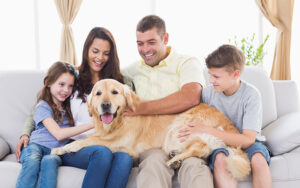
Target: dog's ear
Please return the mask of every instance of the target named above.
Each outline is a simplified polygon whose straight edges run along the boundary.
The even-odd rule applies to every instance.
[[[135,111],[136,107],[136,105],[139,100],[138,98],[132,90],[125,84],[123,85],[124,89],[124,94],[126,99],[127,105],[127,107],[131,108],[130,109],[130,110]]]
[[[92,93],[94,92],[91,92],[87,97],[87,103],[89,115],[92,116],[92,106],[91,102],[92,98]]]

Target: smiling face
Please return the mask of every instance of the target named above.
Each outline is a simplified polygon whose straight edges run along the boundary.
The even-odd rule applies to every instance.
[[[229,96],[235,93],[239,87],[240,83],[239,79],[240,73],[240,71],[238,70],[234,70],[233,72],[229,72],[226,68],[209,68],[208,73],[209,71],[209,81],[213,86],[215,91],[218,92],[222,92],[227,96]]]
[[[58,106],[62,106],[61,105],[72,93],[73,88],[74,84],[74,76],[69,73],[64,73],[60,75],[55,82],[48,86],[50,88],[50,92],[52,97],[53,102]]]
[[[127,90],[129,90],[130,89],[125,87],[128,87],[124,85],[115,80],[109,79],[104,79],[100,81],[99,81],[95,84],[91,93],[88,98],[89,107],[89,111],[92,116],[96,116],[105,126],[110,125],[111,125],[115,118],[119,116],[119,112],[120,114],[125,108],[127,104],[125,94]]]
[[[88,53],[88,61],[90,69],[92,73],[97,73],[101,71],[108,61],[109,60],[110,50],[111,49],[110,44],[107,40],[104,40],[99,38],[95,38],[89,48]]]
[[[157,27],[152,27],[154,28],[148,30],[144,32],[141,32],[137,31],[137,42],[138,50],[140,55],[144,60],[146,64],[153,67],[159,64],[160,61],[164,59],[168,55],[167,51],[166,46],[168,42],[168,35],[166,32],[162,37],[157,31]]]

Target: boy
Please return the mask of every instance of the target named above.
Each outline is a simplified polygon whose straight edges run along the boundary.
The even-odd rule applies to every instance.
[[[261,97],[259,91],[252,85],[239,79],[240,75],[243,70],[245,62],[245,58],[242,52],[232,45],[223,45],[209,55],[206,59],[206,63],[210,76],[209,80],[212,85],[203,89],[202,94],[202,102],[210,105],[216,108],[227,116],[239,130],[240,134],[228,133],[209,127],[202,125],[188,125],[188,128],[181,130],[179,135],[184,141],[188,135],[195,133],[207,133],[215,136],[223,140],[227,145],[234,146],[241,146],[248,155],[251,165],[252,171],[253,187],[272,187],[272,182],[271,175],[268,164],[270,161],[270,156],[267,147],[261,142],[266,140],[261,134],[262,114],[262,110]],[[226,168],[226,157],[229,152],[225,149],[216,149],[210,157],[209,164],[214,176],[215,187],[237,187],[237,183]]]

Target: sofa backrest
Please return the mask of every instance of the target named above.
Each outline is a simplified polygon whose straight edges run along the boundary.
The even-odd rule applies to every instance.
[[[245,69],[241,76],[241,79],[246,81],[252,84],[257,87],[261,94],[262,98],[263,113],[263,117],[262,128],[263,128],[267,125],[273,121],[277,119],[277,111],[276,102],[275,91],[274,86],[272,81],[269,77],[264,69],[257,67],[245,67]]]
[[[263,113],[262,128],[263,128],[271,122],[277,119],[277,114],[276,103],[275,92],[272,80],[268,77],[266,72],[261,68],[257,67],[250,67],[246,66],[241,76],[241,79],[244,80],[258,88],[261,94],[262,98]],[[209,77],[207,69],[204,70],[204,72],[207,86],[208,84],[209,86]]]
[[[22,70],[23,71],[0,71],[0,136],[7,141],[13,153],[23,128],[26,117],[30,114],[36,102],[36,98],[39,91],[42,88],[45,72],[40,70],[30,70],[26,71]],[[255,67],[246,67],[241,77],[241,78],[254,85],[258,88],[262,95],[263,111],[263,127],[264,127],[271,122],[277,119],[276,101],[275,97],[274,88],[272,82],[263,69]],[[204,71],[207,84],[208,84],[208,75],[207,70]]]
[[[26,117],[30,114],[36,102],[36,98],[39,91],[42,88],[44,75],[45,73],[42,71],[37,71],[29,70],[27,71],[21,70],[19,71],[0,71],[0,136],[5,139],[8,143],[12,152],[14,152],[17,143],[21,135]]]

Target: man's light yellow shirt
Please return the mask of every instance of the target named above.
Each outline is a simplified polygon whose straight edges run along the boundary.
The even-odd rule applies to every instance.
[[[194,82],[199,83],[204,87],[205,85],[205,81],[203,73],[203,66],[197,58],[179,54],[171,47],[167,47],[169,55],[156,66],[152,67],[147,65],[143,60],[138,61],[134,63],[122,70],[122,74],[132,80],[135,86],[136,92],[138,96],[144,99],[149,100],[153,100],[162,98],[167,96],[175,92],[179,91],[182,86],[188,83]]]

